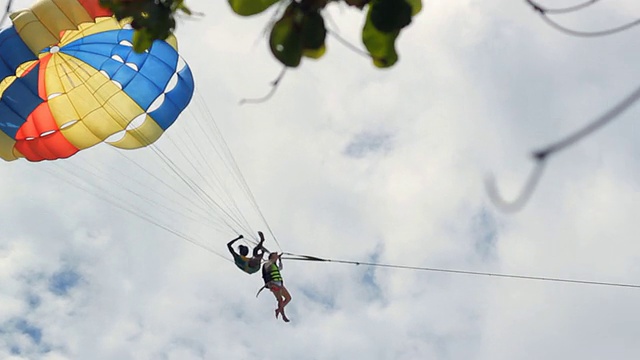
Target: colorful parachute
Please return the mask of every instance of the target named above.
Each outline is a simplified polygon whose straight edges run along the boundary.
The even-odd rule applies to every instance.
[[[143,53],[134,53],[132,45],[133,31],[127,23],[117,21],[108,10],[100,8],[97,0],[39,0],[32,8],[14,13],[10,17],[14,26],[0,30],[0,157],[8,161],[23,157],[30,161],[52,160],[71,156],[81,150],[105,141],[118,148],[131,149],[147,146],[157,140],[187,106],[193,94],[194,84],[190,70],[178,54],[175,38],[154,42],[151,48]]]

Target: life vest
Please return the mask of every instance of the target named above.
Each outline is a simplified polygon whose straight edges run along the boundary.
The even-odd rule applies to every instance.
[[[278,267],[275,263],[273,263],[268,267],[263,266],[262,271],[262,276],[265,283],[266,284],[267,284],[273,281],[277,281],[282,282],[283,280]]]
[[[276,292],[281,289],[272,282],[283,282],[278,266],[273,262],[269,267],[262,266],[262,275],[265,285],[258,290],[256,297],[266,288],[270,289],[271,291]]]

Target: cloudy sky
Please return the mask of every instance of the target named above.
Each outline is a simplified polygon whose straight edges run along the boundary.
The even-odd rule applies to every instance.
[[[493,173],[504,196],[515,197],[532,166],[527,154],[585,125],[640,85],[638,29],[600,39],[571,38],[547,26],[524,1],[430,0],[397,42],[401,59],[394,68],[382,71],[329,36],[327,54],[319,61],[306,60],[300,68],[288,72],[274,97],[264,104],[237,106],[239,99],[264,95],[281,68],[271,56],[262,33],[270,15],[243,19],[231,13],[226,2],[188,1],[204,18],[180,20],[177,34],[182,54],[194,72],[198,93],[189,111],[168,132],[178,144],[190,142],[184,135],[192,124],[209,119],[202,113],[208,109],[220,128],[281,247],[268,237],[269,248],[330,258],[407,265],[640,284],[640,226],[636,218],[640,210],[640,105],[636,105],[611,125],[551,160],[535,194],[522,212],[503,214],[488,199],[482,180]],[[262,279],[241,273],[226,258],[226,242],[236,234],[211,230],[182,219],[190,205],[163,216],[150,200],[172,206],[167,192],[148,188],[145,201],[135,198],[125,207],[159,220],[164,228],[113,205],[142,174],[121,164],[127,173],[113,176],[124,182],[87,189],[61,179],[84,179],[75,162],[50,166],[17,161],[0,166],[0,359],[519,359],[639,359],[640,290],[480,277],[325,263],[285,262],[283,275],[294,299],[287,309],[291,324],[274,319],[275,300],[268,292],[254,298]],[[640,5],[634,0],[603,0],[589,9],[553,18],[577,30],[600,30],[640,18]],[[357,45],[362,15],[349,7],[331,6],[332,28]],[[101,146],[85,151],[83,166],[118,166],[119,155]],[[546,1],[545,5],[561,7],[577,4],[577,0]],[[164,173],[153,161],[140,160],[150,172]],[[165,229],[172,229],[212,251],[194,245]],[[172,153],[171,144],[160,142],[158,147]],[[16,1],[13,8],[28,6],[30,1]],[[101,179],[87,175],[86,180],[98,184]],[[230,194],[243,197],[229,184]]]

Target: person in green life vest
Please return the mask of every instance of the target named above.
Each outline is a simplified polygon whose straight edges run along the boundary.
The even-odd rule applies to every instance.
[[[227,244],[228,248],[234,259],[236,266],[248,274],[259,272],[261,263],[265,250],[262,243],[265,241],[263,233],[259,231],[258,233],[260,240],[257,246],[253,250],[252,257],[248,257],[249,250],[247,246],[243,245],[238,246],[239,255],[232,247],[237,240],[243,239],[243,235],[240,235],[236,238],[232,240]]]
[[[286,316],[284,308],[291,300],[291,296],[290,294],[284,285],[280,270],[282,270],[282,262],[281,258],[282,254],[279,255],[275,252],[269,254],[268,261],[265,262],[262,267],[262,276],[265,283],[265,287],[269,289],[273,293],[277,300],[278,306],[275,312],[276,319],[281,314],[283,321],[287,322],[291,321]]]

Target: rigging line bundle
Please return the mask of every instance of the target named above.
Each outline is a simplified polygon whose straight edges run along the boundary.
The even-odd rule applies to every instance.
[[[120,209],[140,219],[158,227],[186,241],[226,260],[231,261],[227,256],[223,255],[190,236],[157,221],[153,217],[143,213],[138,212],[120,203],[113,201],[108,197],[94,191],[92,189],[73,179],[66,178],[55,172],[48,169],[42,168],[40,170],[48,173],[71,185],[76,188],[84,191],[103,200]]]
[[[161,153],[163,155],[156,157],[161,159],[164,167],[169,169],[182,185],[177,185],[171,186],[165,183],[165,187],[169,186],[172,189],[178,189],[183,198],[188,198],[190,193],[200,200],[205,207],[184,204],[176,209],[179,215],[186,216],[186,213],[191,213],[195,210],[200,209],[197,213],[200,218],[205,217],[214,222],[221,222],[223,226],[235,233],[239,233],[241,228],[245,233],[251,233],[251,228],[241,212],[237,210],[233,211],[229,210],[238,206],[231,206],[221,201],[214,199],[214,196],[191,176],[184,171],[185,169],[178,165],[176,160],[171,158],[166,151],[156,149],[155,154]],[[115,151],[119,154],[124,157],[130,162],[141,168],[144,168],[149,165],[133,157],[119,151]],[[135,194],[139,199],[151,201],[143,193],[144,184],[139,181],[135,181],[139,185]],[[129,193],[132,192],[124,186],[120,186],[121,190],[106,190],[107,193],[120,192],[125,191]],[[144,191],[154,193],[152,197],[157,197],[159,194],[161,199],[163,195],[152,188]],[[122,179],[129,186],[133,184],[134,180],[133,178]],[[100,178],[99,171],[92,174],[94,178]]]
[[[215,154],[224,162],[226,170],[235,178],[237,186],[241,189],[252,206],[276,241],[275,237],[256,201],[219,130],[215,124],[210,112],[203,100],[199,97],[196,108],[206,108],[202,112],[210,116],[192,116],[192,120],[198,126],[198,130],[187,128],[183,130],[190,141],[181,141],[182,145],[189,144],[184,151],[174,142],[169,134],[165,134],[163,141],[168,142],[181,151],[165,151],[162,147],[152,144],[148,147],[157,155],[155,160],[160,159],[164,169],[180,180],[190,190],[186,190],[197,197],[209,210],[205,214],[213,212],[221,216],[216,216],[217,220],[223,222],[233,233],[240,233],[240,228],[250,238],[255,236],[242,212],[235,201],[234,197],[224,185],[204,154],[205,150],[211,154]],[[79,66],[67,62],[62,68],[69,78],[72,74],[81,79],[88,78],[90,74],[84,74]],[[109,188],[119,188],[128,193],[132,194],[156,207],[153,199],[131,190],[120,183],[111,180]],[[119,155],[135,165],[140,169],[146,169],[147,165],[136,160],[133,156],[121,151],[116,151]],[[95,182],[88,181],[74,171],[68,172],[96,189],[102,194],[105,189],[96,186]],[[210,189],[216,187],[211,184],[210,178],[216,179],[222,194],[212,194]],[[106,101],[104,107],[119,115],[123,116],[118,108]],[[132,210],[132,206],[125,201],[120,200],[116,206],[120,208],[127,207],[128,212]],[[208,141],[198,141],[191,132],[198,134],[209,134],[212,138],[204,136]],[[90,170],[84,170],[100,180],[101,174],[94,168]],[[214,131],[204,132],[202,122],[206,121]],[[189,157],[196,153],[200,163],[194,163]],[[134,178],[122,177],[129,185],[134,181],[140,183]],[[204,150],[196,144],[206,144],[210,143],[210,148]],[[184,235],[176,233],[172,228],[171,233],[184,239]],[[143,141],[151,142],[144,138],[144,134],[136,133]],[[143,214],[145,220],[149,220],[153,215]],[[188,212],[192,212],[192,206],[183,208]],[[160,176],[153,176],[156,180],[162,180]],[[216,139],[218,144],[217,148],[214,142],[211,138]],[[163,186],[168,187],[166,182],[160,181]],[[67,166],[67,162],[62,162],[61,167]],[[186,171],[190,169],[195,170],[190,174]],[[158,219],[152,221],[158,226]],[[139,212],[139,207],[135,207],[134,211]],[[167,230],[167,226],[163,224],[162,228]],[[184,240],[194,242],[192,238]],[[154,173],[145,170],[144,173]],[[84,190],[91,192],[85,186]],[[188,199],[188,195],[181,196]],[[188,161],[179,161],[184,158]],[[202,173],[208,170],[209,174]]]

